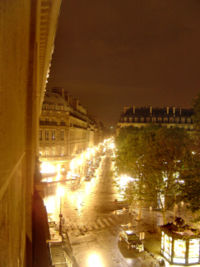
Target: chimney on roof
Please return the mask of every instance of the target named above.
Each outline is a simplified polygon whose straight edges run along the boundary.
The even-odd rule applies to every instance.
[[[133,114],[135,114],[135,106],[133,106]]]
[[[53,87],[51,91],[58,94],[64,98],[64,88],[60,87]]]
[[[152,106],[150,106],[150,115],[152,115]]]
[[[65,100],[69,105],[69,99],[70,97],[68,92],[66,91],[64,91],[64,96]]]
[[[169,107],[167,105],[166,110],[168,116],[169,114]]]

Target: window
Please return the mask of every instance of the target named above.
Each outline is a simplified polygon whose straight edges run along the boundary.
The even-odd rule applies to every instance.
[[[168,121],[168,117],[164,117],[164,122],[167,123]]]
[[[179,240],[174,240],[174,255],[173,262],[176,263],[180,263],[178,264],[183,263],[183,264],[185,263],[186,251],[186,242],[185,240],[177,239]]]
[[[181,122],[184,123],[185,123],[185,117],[181,117]]]
[[[64,140],[64,130],[61,130],[60,134],[61,136],[61,140]]]
[[[168,255],[164,255],[169,259],[171,258],[172,248],[172,237],[169,237],[169,236],[165,234],[165,245],[164,243],[165,249],[165,253]]]
[[[146,117],[146,122],[150,122],[150,117]]]
[[[52,133],[52,140],[55,140],[55,130],[53,130]]]
[[[45,133],[45,140],[49,140],[49,131],[46,130]]]
[[[191,263],[198,263],[199,261],[199,239],[193,239],[189,240],[189,258],[188,262]]]
[[[40,130],[39,133],[39,139],[41,142],[42,138],[42,130]]]

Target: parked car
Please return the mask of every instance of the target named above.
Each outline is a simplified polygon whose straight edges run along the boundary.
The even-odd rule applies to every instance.
[[[139,251],[140,252],[144,251],[144,246],[140,239],[139,238],[133,231],[134,230],[122,230],[119,234],[119,241],[125,241],[128,247],[128,249],[135,249]]]

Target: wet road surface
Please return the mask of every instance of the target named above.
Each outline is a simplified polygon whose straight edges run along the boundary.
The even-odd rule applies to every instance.
[[[47,190],[48,200],[54,206],[52,212],[58,221],[60,211],[63,215],[63,232],[67,231],[73,250],[74,255],[80,267],[88,267],[92,266],[99,267],[128,267],[133,266],[137,267],[141,266],[139,256],[136,252],[129,251],[123,242],[118,243],[118,234],[120,230],[120,224],[125,224],[130,222],[131,218],[126,212],[120,215],[115,214],[114,210],[117,208],[114,200],[118,197],[117,191],[113,182],[113,179],[111,167],[111,161],[109,157],[103,157],[99,167],[96,172],[96,176],[90,181],[81,181],[80,185],[72,185],[68,183],[62,184],[64,190],[64,194],[61,198],[56,196],[56,186],[51,187]]]

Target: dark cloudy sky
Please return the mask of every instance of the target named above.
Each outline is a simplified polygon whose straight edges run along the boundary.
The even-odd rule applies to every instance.
[[[118,121],[123,106],[129,105],[142,106],[147,105],[158,106],[171,105],[186,107],[190,106],[194,97],[200,92],[200,0],[63,0],[62,3],[54,52],[48,87],[61,86],[65,88],[73,95],[79,98],[82,104],[87,107],[90,113],[95,115],[104,122],[112,124]]]

